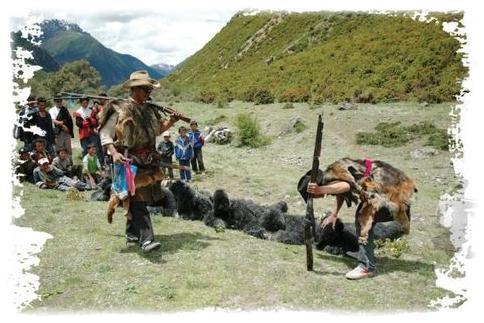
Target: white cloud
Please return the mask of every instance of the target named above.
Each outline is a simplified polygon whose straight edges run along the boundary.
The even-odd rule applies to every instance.
[[[201,9],[187,10],[171,10],[163,12],[149,11],[145,10],[128,12],[124,11],[87,12],[51,11],[40,11],[44,19],[64,19],[73,23],[77,23],[80,27],[100,41],[103,45],[120,53],[133,55],[149,65],[158,63],[177,64],[203,47],[230,19],[237,10],[225,8],[221,10],[205,10]]]

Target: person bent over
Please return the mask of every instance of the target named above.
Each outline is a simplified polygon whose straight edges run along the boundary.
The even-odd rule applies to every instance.
[[[313,195],[314,198],[322,198],[328,195],[336,195],[336,202],[331,214],[331,215],[326,218],[322,224],[323,228],[327,225],[331,225],[334,230],[338,214],[344,202],[344,197],[343,195],[351,190],[350,184],[343,181],[335,181],[322,186],[314,183],[308,183],[307,192]],[[367,242],[364,244],[360,242],[359,244],[358,259],[358,266],[354,269],[344,276],[348,279],[354,280],[371,277],[376,274],[376,263],[374,253],[374,242],[373,225],[369,232]],[[355,216],[356,236],[360,236],[361,227],[358,218],[363,203],[361,201],[357,208]]]

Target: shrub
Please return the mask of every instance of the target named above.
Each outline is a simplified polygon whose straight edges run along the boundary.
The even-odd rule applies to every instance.
[[[397,147],[405,144],[412,140],[426,136],[427,136],[427,141],[425,145],[434,147],[434,148],[442,150],[448,150],[450,145],[452,145],[450,136],[445,129],[437,128],[433,123],[426,121],[408,126],[401,126],[400,122],[389,123],[385,122],[380,123],[375,126],[375,132],[360,132],[356,134],[356,140],[357,144],[376,145],[381,145],[385,147]]]
[[[254,148],[260,147],[266,145],[270,143],[270,138],[261,134],[261,128],[256,118],[247,113],[242,113],[237,115],[235,120],[235,124],[238,129],[239,142],[239,146],[248,146]]]
[[[261,89],[263,90],[259,90],[254,94],[254,98],[253,102],[257,105],[262,104],[269,104],[274,102],[274,98],[272,94],[267,90]]]
[[[272,94],[268,90],[259,88],[256,88],[252,87],[245,91],[242,96],[242,100],[246,101],[247,102],[253,102],[256,104],[269,104],[274,102],[274,98]]]
[[[291,103],[287,103],[281,108],[284,109],[294,109],[294,105]]]
[[[224,109],[229,107],[229,105],[227,101],[222,100],[218,100],[216,106],[219,109]]]
[[[305,130],[307,127],[303,122],[298,120],[294,125],[294,130],[297,132],[295,133],[299,133]]]
[[[410,248],[409,247],[408,240],[405,238],[401,238],[399,239],[393,240],[393,241],[389,239],[381,240],[376,240],[375,243],[375,247],[380,249],[380,252],[384,255],[386,255],[391,256],[395,258],[399,258],[403,253],[408,252]]]
[[[446,130],[442,129],[437,129],[434,133],[430,134],[427,140],[426,144],[427,146],[431,146],[437,149],[442,150],[449,150],[449,146],[452,146],[453,142],[451,137]]]
[[[381,145],[385,147],[394,147],[401,146],[409,142],[413,138],[406,129],[400,126],[400,122],[396,122],[392,123],[383,122],[378,124],[375,128],[376,132],[371,133],[367,132],[361,132],[357,133],[356,138],[357,144],[376,145]]]
[[[282,102],[307,102],[310,98],[310,93],[308,89],[304,87],[293,87],[295,88],[290,88],[288,89],[280,96],[279,101]]]
[[[210,91],[202,91],[200,92],[199,101],[200,101],[204,103],[209,104],[214,102],[216,98],[216,94],[214,92]]]

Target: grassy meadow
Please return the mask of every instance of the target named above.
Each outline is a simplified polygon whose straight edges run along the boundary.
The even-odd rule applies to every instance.
[[[232,102],[224,108],[199,103],[181,102],[174,106],[196,120],[202,128],[211,123],[233,127],[236,116],[243,111],[256,116],[262,127],[262,133],[273,138],[271,144],[258,148],[237,147],[236,141],[228,145],[207,144],[203,150],[207,174],[196,175],[192,184],[195,188],[213,191],[222,187],[233,198],[249,198],[259,203],[274,203],[283,199],[289,204],[289,214],[304,215],[305,206],[296,189],[297,180],[310,168],[317,114],[324,112],[323,149],[321,167],[343,157],[382,159],[401,169],[417,181],[419,191],[412,207],[412,226],[408,240],[410,249],[397,259],[377,253],[379,275],[372,279],[354,282],[346,280],[343,275],[355,266],[356,260],[315,251],[315,272],[305,271],[305,246],[295,246],[257,239],[236,231],[217,232],[201,222],[153,216],[155,236],[162,244],[161,251],[145,255],[137,247],[125,246],[124,219],[118,211],[111,226],[105,219],[105,202],[87,202],[89,192],[83,193],[84,200],[68,199],[66,193],[50,190],[40,190],[29,184],[15,188],[16,194],[23,190],[22,205],[26,212],[15,224],[50,233],[54,238],[47,241],[39,256],[40,264],[31,271],[40,277],[39,299],[31,303],[24,311],[29,313],[73,311],[177,311],[201,309],[207,307],[250,310],[254,309],[341,310],[390,311],[397,310],[426,311],[430,301],[450,293],[435,286],[435,269],[447,266],[454,250],[449,240],[449,232],[439,224],[439,197],[458,188],[459,180],[454,174],[449,152],[444,151],[424,159],[411,159],[410,152],[425,145],[425,139],[418,139],[400,147],[365,146],[356,144],[356,133],[372,131],[379,122],[401,121],[404,126],[430,120],[441,129],[449,127],[452,104],[437,104],[424,107],[416,103],[400,103],[369,105],[360,104],[358,110],[339,111],[335,105],[312,106],[296,102],[293,109],[282,109],[283,104],[254,105],[250,103]],[[279,136],[289,119],[297,114],[308,127],[300,132],[292,132]],[[318,216],[335,201],[327,197],[314,203]],[[343,208],[340,215],[344,222],[352,222],[355,209]]]

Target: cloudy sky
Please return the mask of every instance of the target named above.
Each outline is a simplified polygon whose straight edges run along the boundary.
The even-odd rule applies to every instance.
[[[163,63],[175,65],[202,48],[230,19],[237,11],[234,7],[216,10],[196,9],[192,11],[188,10],[150,11],[146,10],[134,11],[119,11],[89,12],[49,10],[37,11],[33,13],[44,19],[63,19],[69,22],[78,24],[81,28],[92,35],[107,47],[119,52],[133,55],[149,65]]]

